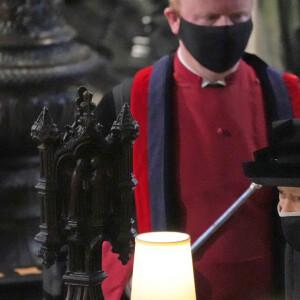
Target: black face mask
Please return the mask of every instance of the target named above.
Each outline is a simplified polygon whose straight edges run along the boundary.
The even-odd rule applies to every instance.
[[[180,26],[178,36],[182,41],[184,45],[193,57],[203,66],[212,71],[219,73],[226,71],[233,67],[243,55],[253,28],[253,24],[251,19],[245,22],[234,24],[236,25],[224,26],[202,26],[187,22],[187,21],[182,18],[180,20]]]
[[[281,217],[281,220],[283,233],[287,243],[293,248],[298,251],[300,251],[300,216],[290,216],[288,217]]]

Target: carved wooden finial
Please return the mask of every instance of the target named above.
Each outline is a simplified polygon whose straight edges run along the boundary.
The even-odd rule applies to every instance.
[[[31,135],[33,139],[36,139],[41,143],[49,142],[56,143],[60,136],[60,132],[57,126],[53,121],[52,117],[47,107],[44,107],[38,118],[34,123],[31,128]]]
[[[134,119],[131,113],[128,103],[125,103],[122,108],[118,116],[116,121],[113,124],[111,131],[114,135],[118,136],[122,141],[124,140],[128,140],[132,141],[136,139],[138,137],[139,131],[139,126],[137,122]]]

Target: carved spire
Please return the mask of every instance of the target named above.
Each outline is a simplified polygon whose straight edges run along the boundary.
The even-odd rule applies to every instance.
[[[51,142],[56,143],[60,136],[60,134],[59,130],[57,126],[53,121],[52,117],[47,107],[44,107],[38,118],[34,123],[31,128],[31,135],[33,139],[37,139],[40,143]]]
[[[137,122],[134,119],[130,111],[130,109],[128,103],[125,103],[122,108],[121,112],[119,114],[117,119],[113,124],[111,131],[115,136],[119,137],[121,141],[126,140],[132,141],[136,139],[137,138],[139,133],[138,132],[139,126]]]

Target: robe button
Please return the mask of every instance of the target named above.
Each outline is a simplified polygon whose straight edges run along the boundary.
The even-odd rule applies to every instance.
[[[218,128],[217,131],[218,136],[227,136],[225,137],[231,136],[231,134],[229,130],[222,128]]]

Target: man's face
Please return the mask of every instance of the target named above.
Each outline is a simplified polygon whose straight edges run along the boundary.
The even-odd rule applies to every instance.
[[[280,187],[282,186],[278,187],[279,195],[279,210],[282,212],[300,212],[300,187]]]
[[[181,0],[180,10],[180,14],[185,20],[198,25],[209,26],[217,26],[232,25],[237,23],[244,22],[250,19],[253,4],[253,0]]]

